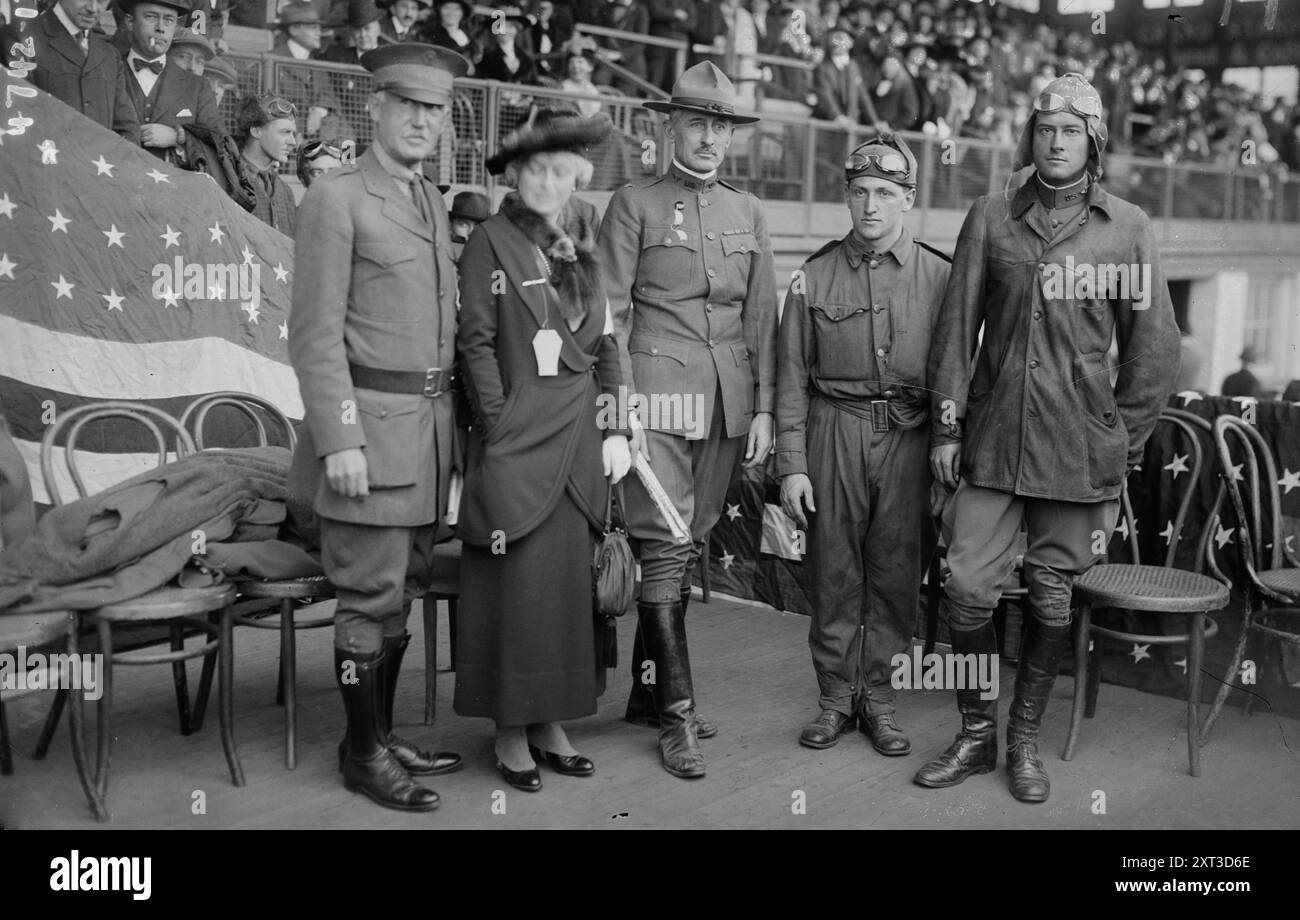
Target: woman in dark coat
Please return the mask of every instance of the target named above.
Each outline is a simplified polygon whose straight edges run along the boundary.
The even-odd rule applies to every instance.
[[[495,719],[498,767],[509,784],[531,792],[540,789],[538,759],[565,775],[591,775],[595,766],[571,747],[560,722],[594,714],[603,675],[597,669],[591,570],[595,536],[603,523],[608,477],[621,478],[631,466],[628,440],[604,406],[616,404],[623,383],[619,348],[594,253],[594,227],[583,211],[566,206],[575,187],[590,179],[592,167],[583,152],[609,135],[608,118],[584,119],[570,112],[541,110],[488,161],[488,169],[519,189],[505,197],[498,213],[479,225],[466,244],[459,266],[461,305],[458,344],[461,366],[476,419],[470,442],[457,532],[463,540],[455,712]]]

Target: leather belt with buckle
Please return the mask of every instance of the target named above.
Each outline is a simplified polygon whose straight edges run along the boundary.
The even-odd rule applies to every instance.
[[[431,398],[445,394],[450,388],[452,375],[450,371],[440,368],[430,368],[424,371],[394,371],[367,367],[349,363],[349,369],[354,386],[383,392],[416,394]]]
[[[872,400],[870,404],[873,432],[886,432],[892,430],[893,426],[889,413],[889,400]]]

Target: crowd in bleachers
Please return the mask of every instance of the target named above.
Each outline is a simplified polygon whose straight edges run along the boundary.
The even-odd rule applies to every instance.
[[[33,21],[37,62],[31,78],[48,91],[173,163],[213,174],[228,192],[264,217],[289,195],[276,175],[300,144],[328,144],[333,152],[367,126],[348,123],[363,116],[364,93],[355,79],[314,69],[280,70],[276,99],[227,99],[218,123],[210,115],[238,82],[238,71],[224,55],[229,24],[272,30],[271,52],[286,59],[357,63],[362,52],[393,41],[422,41],[456,50],[471,62],[471,75],[521,86],[500,98],[510,125],[526,117],[530,102],[523,86],[546,86],[574,93],[574,104],[589,116],[601,109],[600,93],[644,96],[651,87],[670,88],[681,62],[676,47],[650,45],[604,33],[582,35],[575,27],[585,24],[684,43],[691,49],[685,63],[709,57],[735,77],[743,105],[823,118],[845,126],[872,126],[1013,144],[1039,90],[1058,73],[1078,70],[1102,93],[1113,150],[1189,163],[1281,165],[1300,173],[1300,108],[1226,84],[1199,79],[1128,42],[1077,31],[1062,33],[1000,5],[946,0],[522,0],[524,6],[472,7],[468,0],[284,0],[270,20],[267,0],[115,0],[108,16],[104,0],[58,0]],[[156,96],[184,92],[190,118],[170,119]],[[295,136],[274,137],[270,106],[286,111]],[[19,33],[11,24],[1,53],[10,64]],[[63,73],[79,53],[95,67]],[[38,59],[61,42],[67,47],[44,64]]]

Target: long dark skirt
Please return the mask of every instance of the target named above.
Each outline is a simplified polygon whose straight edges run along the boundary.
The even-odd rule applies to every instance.
[[[569,720],[594,714],[604,681],[598,680],[593,626],[591,565],[595,538],[588,521],[565,491],[547,521],[526,536],[504,546],[504,552],[495,554],[488,548],[465,545],[461,559],[461,596],[459,610],[454,709],[461,716],[490,717],[502,728]]]

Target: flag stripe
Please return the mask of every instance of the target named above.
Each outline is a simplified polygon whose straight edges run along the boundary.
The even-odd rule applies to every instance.
[[[94,494],[140,473],[156,468],[159,464],[157,452],[137,453],[98,454],[77,450],[78,469],[90,495]],[[45,485],[40,463],[40,443],[16,437],[14,443],[25,462],[30,475],[34,501],[41,506],[54,504]],[[53,449],[52,464],[56,484],[63,502],[67,503],[77,497],[77,492],[67,468],[64,449],[58,447]],[[168,461],[176,459],[174,454],[168,454]]]

